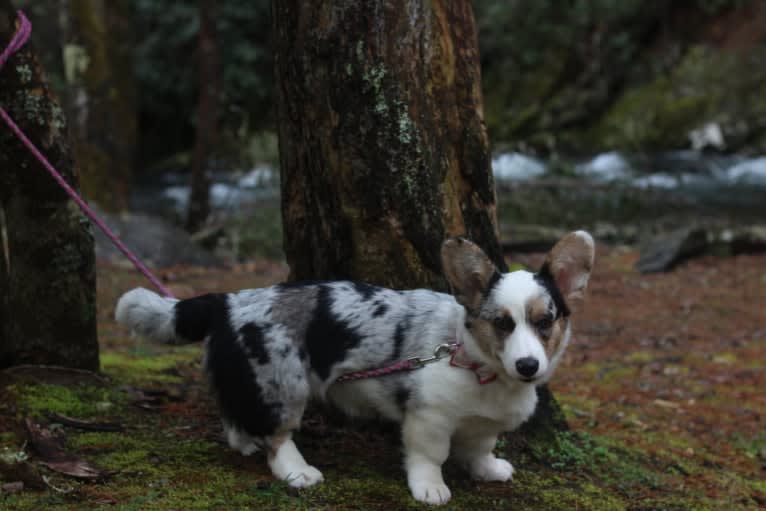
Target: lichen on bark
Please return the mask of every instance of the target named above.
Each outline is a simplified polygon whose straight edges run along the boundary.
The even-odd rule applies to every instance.
[[[98,349],[95,318],[95,261],[92,236],[88,223],[43,167],[8,129],[0,129],[0,205],[4,214],[7,237],[8,257],[0,267],[0,301],[2,308],[0,331],[0,367],[24,363],[36,363],[98,369]],[[13,57],[0,72],[0,103],[68,182],[77,187],[77,175],[64,130],[63,114],[45,80],[30,43]],[[8,0],[0,0],[0,46],[5,46],[15,30],[16,13]]]
[[[439,260],[439,246],[446,235],[469,234],[487,250],[500,267],[504,265],[496,238],[493,189],[486,135],[481,117],[481,95],[474,23],[469,3],[374,2],[362,8],[353,1],[300,5],[291,2],[274,4],[277,41],[277,72],[280,95],[280,138],[282,161],[286,253],[293,277],[354,277],[396,287],[423,286],[444,289]],[[332,240],[341,247],[327,247],[324,240]]]

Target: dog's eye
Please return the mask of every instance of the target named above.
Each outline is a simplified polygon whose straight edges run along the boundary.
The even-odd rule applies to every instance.
[[[505,331],[509,333],[513,331],[515,327],[515,323],[511,316],[507,315],[495,317],[493,323],[494,327],[500,330]]]
[[[550,329],[553,325],[553,319],[549,314],[540,319],[535,322],[534,324],[537,329],[542,331]]]

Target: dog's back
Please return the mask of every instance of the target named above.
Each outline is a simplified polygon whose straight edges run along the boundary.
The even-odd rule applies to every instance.
[[[209,294],[181,301],[162,297],[144,289],[135,289],[125,294],[117,304],[116,317],[120,323],[155,342],[174,344],[205,341],[205,366],[226,427],[236,432],[236,437],[257,443],[283,429],[296,429],[310,394],[327,397],[328,388],[344,373],[383,366],[407,357],[431,352],[436,345],[448,341],[449,332],[455,330],[457,304],[451,296],[426,290],[397,291],[357,282],[334,281],[292,283],[226,294]],[[344,384],[348,388],[330,393],[329,399],[352,415],[378,415],[400,421],[413,394],[411,377],[403,373],[369,384]],[[351,398],[361,390],[374,393],[359,401]]]

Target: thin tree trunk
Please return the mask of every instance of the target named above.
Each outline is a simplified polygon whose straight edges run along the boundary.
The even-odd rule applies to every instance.
[[[11,131],[3,123],[0,127],[0,206],[3,210],[7,229],[8,259],[0,267],[0,303],[4,309],[0,313],[0,367],[24,363],[41,363],[91,369],[98,369],[98,348],[96,330],[95,262],[93,240],[87,220]],[[77,175],[66,136],[63,112],[44,81],[41,69],[29,44],[8,62],[0,73],[0,103],[71,184],[77,186]],[[8,0],[0,0],[0,46],[5,47],[15,30],[16,12]]]
[[[446,290],[438,255],[444,237],[465,234],[480,245],[500,269],[506,269],[497,234],[494,185],[482,107],[476,26],[469,1],[392,0],[388,1],[327,0],[311,2],[280,0],[272,3],[275,44],[275,75],[277,88],[284,236],[284,247],[292,279],[353,278],[397,288],[423,287]],[[534,423],[547,433],[566,426],[547,389],[541,390],[541,406]]]
[[[69,86],[68,109],[72,123],[73,138],[80,170],[83,190],[86,197],[106,209],[118,211],[128,209],[137,132],[136,93],[133,73],[130,22],[130,7],[127,0],[68,0],[62,7],[66,9],[62,14],[65,42],[63,46],[66,77]]]
[[[218,59],[217,38],[215,26],[215,0],[199,0],[200,26],[198,58],[199,72],[199,99],[197,116],[196,137],[192,166],[191,189],[186,224],[187,230],[191,232],[198,230],[209,216],[210,210],[209,194],[210,182],[208,173],[210,159],[217,136]]]

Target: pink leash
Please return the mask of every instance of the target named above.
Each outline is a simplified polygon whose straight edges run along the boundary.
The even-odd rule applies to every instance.
[[[21,141],[45,168],[53,178],[67,193],[90,219],[114,244],[153,285],[166,297],[174,297],[172,293],[130,250],[117,236],[97,215],[68,183],[64,179],[60,174],[14,122],[2,107],[0,107],[0,116]],[[19,27],[13,38],[0,56],[0,70],[8,59],[26,44],[31,34],[31,24],[22,11],[18,11]]]
[[[435,362],[449,355],[453,354],[459,349],[460,345],[455,342],[451,342],[438,345],[435,349],[432,356],[424,358],[418,357],[414,357],[398,361],[388,366],[382,368],[363,370],[345,374],[334,380],[340,383],[384,376],[393,373],[412,370],[419,369],[430,363]]]

